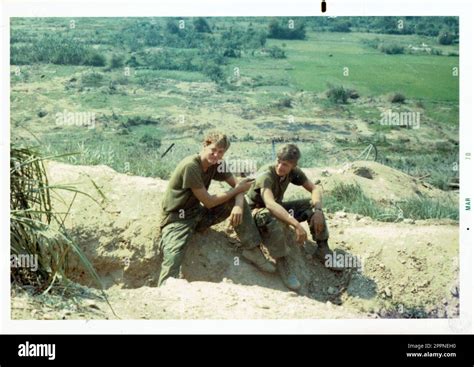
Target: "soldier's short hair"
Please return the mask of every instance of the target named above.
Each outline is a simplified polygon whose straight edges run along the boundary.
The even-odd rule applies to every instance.
[[[205,137],[203,142],[203,146],[205,147],[209,145],[214,144],[219,147],[223,148],[227,151],[230,146],[230,141],[228,137],[224,134],[220,132],[216,131],[213,131],[208,133]]]
[[[299,149],[296,145],[292,144],[287,144],[283,146],[278,150],[277,157],[278,159],[284,161],[291,161],[289,162],[297,163],[301,156],[300,150]]]

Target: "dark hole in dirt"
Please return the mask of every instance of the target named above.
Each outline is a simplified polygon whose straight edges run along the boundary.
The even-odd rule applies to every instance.
[[[374,171],[366,167],[358,167],[354,170],[354,174],[359,175],[357,176],[363,177],[369,179],[373,179],[375,175]]]

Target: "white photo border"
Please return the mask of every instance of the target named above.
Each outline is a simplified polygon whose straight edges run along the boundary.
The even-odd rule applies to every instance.
[[[1,205],[0,222],[1,247],[0,264],[0,290],[1,298],[0,333],[5,334],[206,334],[247,334],[251,333],[280,334],[465,334],[473,332],[472,317],[473,313],[472,292],[474,282],[472,267],[473,263],[472,238],[472,214],[464,209],[464,199],[471,196],[473,184],[473,168],[472,161],[465,159],[465,154],[472,151],[473,127],[473,72],[473,8],[470,1],[408,0],[326,0],[328,10],[324,15],[320,11],[320,1],[296,0],[289,1],[275,0],[221,0],[175,0],[166,2],[138,0],[133,1],[97,0],[56,0],[38,1],[4,0],[2,4],[1,22],[2,62],[1,84],[2,102],[0,132],[0,165],[3,178],[0,182]],[[9,209],[7,205],[10,196],[9,177],[10,113],[10,29],[10,17],[127,17],[200,16],[396,16],[458,16],[460,33],[460,93],[459,104],[460,118],[459,122],[460,146],[460,238],[460,319],[396,319],[286,320],[92,320],[88,321],[66,320],[10,320],[10,290]]]

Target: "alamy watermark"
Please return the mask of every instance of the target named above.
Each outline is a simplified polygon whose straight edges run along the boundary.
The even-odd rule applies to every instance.
[[[220,173],[227,173],[229,172],[238,175],[242,175],[247,176],[256,174],[257,170],[257,164],[255,160],[245,159],[243,160],[239,159],[234,160],[230,160],[224,161],[223,160],[218,163],[217,171]]]
[[[11,268],[28,268],[33,271],[37,271],[38,269],[38,255],[36,254],[15,254],[10,256],[10,264]]]
[[[416,111],[407,111],[399,112],[389,109],[381,112],[380,118],[381,117],[380,121],[381,125],[388,126],[402,126],[411,127],[414,129],[418,129],[420,126],[421,117],[421,113]]]
[[[18,357],[46,357],[50,360],[55,360],[55,344],[41,344],[31,343],[27,340],[26,342],[18,345]]]
[[[355,269],[359,272],[363,272],[363,263],[362,259],[358,256],[354,256],[349,254],[334,253],[332,254],[325,255],[325,266],[328,268],[351,269]]]
[[[91,129],[95,128],[95,112],[70,112],[65,109],[65,110],[61,112],[57,112],[55,116],[55,121],[56,125],[61,126],[80,126],[87,127]]]

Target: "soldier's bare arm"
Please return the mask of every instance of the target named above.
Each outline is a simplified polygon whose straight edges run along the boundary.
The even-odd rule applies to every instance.
[[[250,187],[252,183],[252,180],[247,180],[245,179],[240,182],[233,188],[227,192],[222,194],[215,194],[211,196],[204,186],[198,189],[191,189],[193,193],[200,202],[207,208],[212,208],[216,206],[226,202],[237,195],[246,192]]]
[[[229,218],[231,225],[235,227],[236,226],[242,223],[243,217],[244,194],[240,193],[235,196],[235,203],[234,208],[233,208]],[[237,185],[237,181],[234,176],[230,176],[226,181],[230,186],[234,188]]]
[[[320,185],[319,184],[317,185],[312,182],[308,179],[303,186],[307,191],[311,193],[311,198],[312,204],[315,209],[322,209],[322,190]]]

